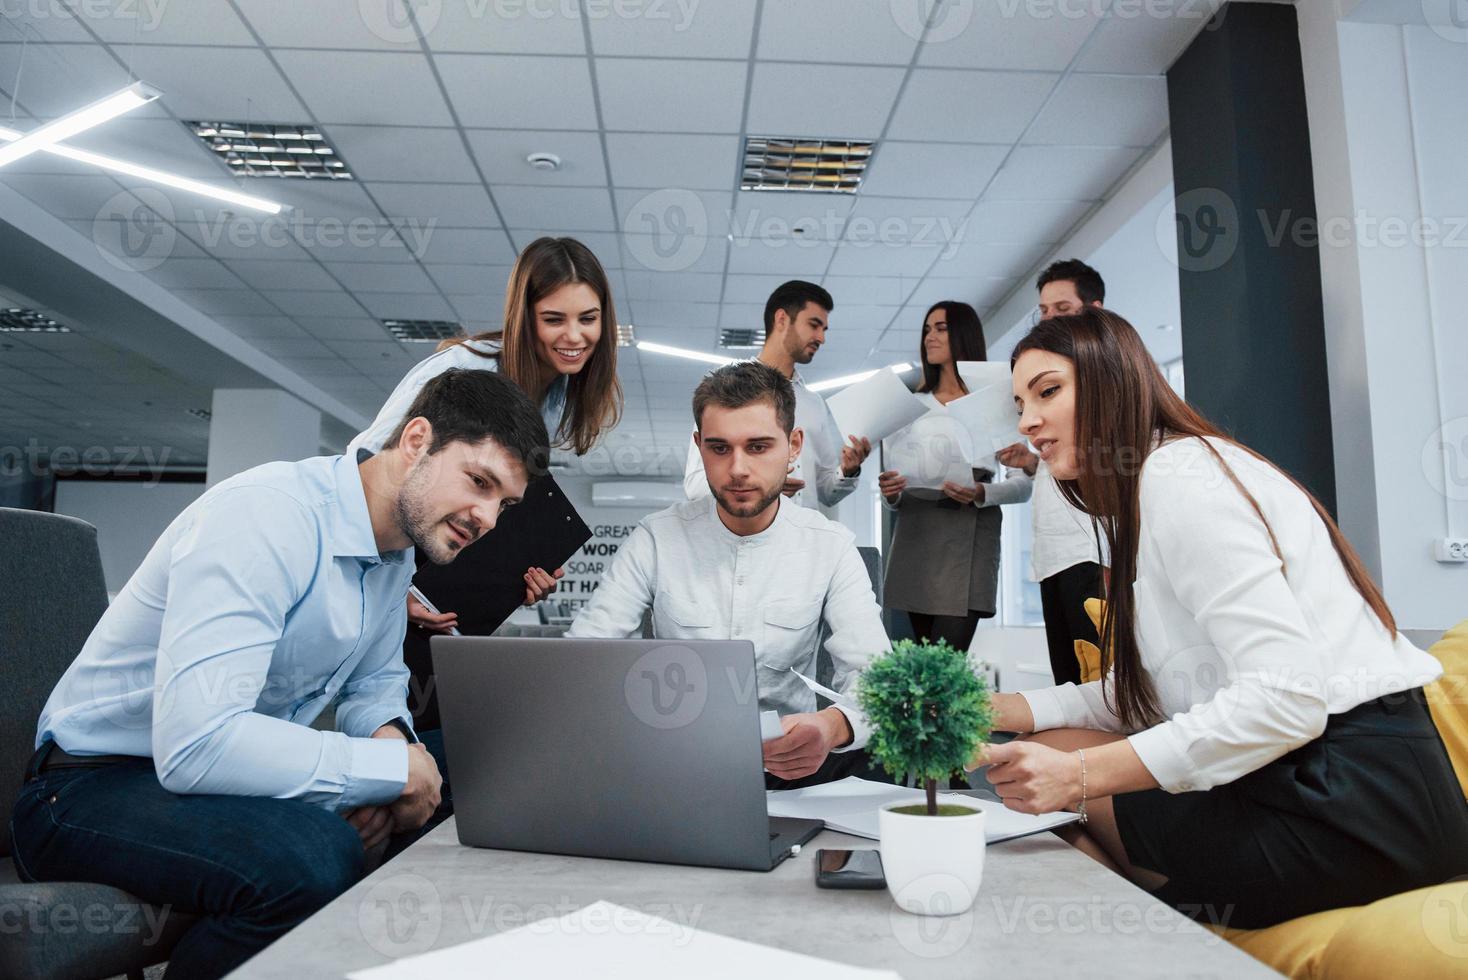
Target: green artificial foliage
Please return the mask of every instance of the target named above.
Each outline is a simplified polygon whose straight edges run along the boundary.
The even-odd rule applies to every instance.
[[[911,774],[922,780],[926,790],[928,815],[938,816],[937,783],[959,773],[989,736],[994,718],[987,682],[977,674],[965,653],[940,640],[937,644],[902,640],[873,660],[862,674],[858,693],[860,705],[872,727],[867,749],[895,779]]]

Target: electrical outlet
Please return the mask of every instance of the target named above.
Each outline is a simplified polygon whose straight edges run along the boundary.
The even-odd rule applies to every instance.
[[[1434,557],[1438,562],[1447,563],[1463,563],[1468,562],[1468,538],[1443,538],[1434,542]]]

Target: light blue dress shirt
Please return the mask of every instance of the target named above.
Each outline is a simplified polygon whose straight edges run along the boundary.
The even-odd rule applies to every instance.
[[[402,740],[369,738],[376,729],[396,719],[412,724],[406,702],[409,673],[400,656],[406,625],[405,598],[414,569],[410,550],[378,554],[356,457],[336,456],[259,466],[212,487],[172,522],[103,616],[42,710],[36,746],[49,739],[71,754],[122,754],[152,758],[162,786],[175,793],[295,798],[336,810],[393,801],[402,793],[408,772],[407,746]],[[335,733],[308,727],[331,701],[337,700]]]

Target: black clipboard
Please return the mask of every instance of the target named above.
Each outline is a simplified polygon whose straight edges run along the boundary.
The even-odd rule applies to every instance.
[[[526,587],[523,576],[528,568],[538,567],[550,572],[563,566],[593,535],[553,478],[546,475],[531,482],[521,503],[505,511],[493,529],[460,553],[451,564],[437,565],[424,561],[414,575],[414,584],[439,610],[458,614],[458,628],[464,635],[490,635],[523,603]]]

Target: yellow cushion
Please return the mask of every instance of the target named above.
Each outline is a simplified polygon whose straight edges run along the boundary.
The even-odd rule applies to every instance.
[[[1100,650],[1096,644],[1083,640],[1074,640],[1074,651],[1080,666],[1081,684],[1101,679],[1101,663]],[[1084,601],[1084,608],[1099,635],[1101,627],[1101,620],[1104,603],[1100,598],[1089,598]]]
[[[1430,648],[1429,652],[1444,664],[1444,675],[1424,689],[1431,714],[1449,755],[1466,797],[1468,797],[1468,619],[1446,632],[1442,638]],[[1468,906],[1463,911],[1468,916]],[[1463,927],[1468,930],[1468,920]]]
[[[1253,930],[1212,927],[1215,932],[1268,966],[1295,980],[1432,980],[1439,977],[1468,976],[1468,881],[1457,881],[1388,897],[1366,906],[1326,911],[1294,919],[1268,928]]]

